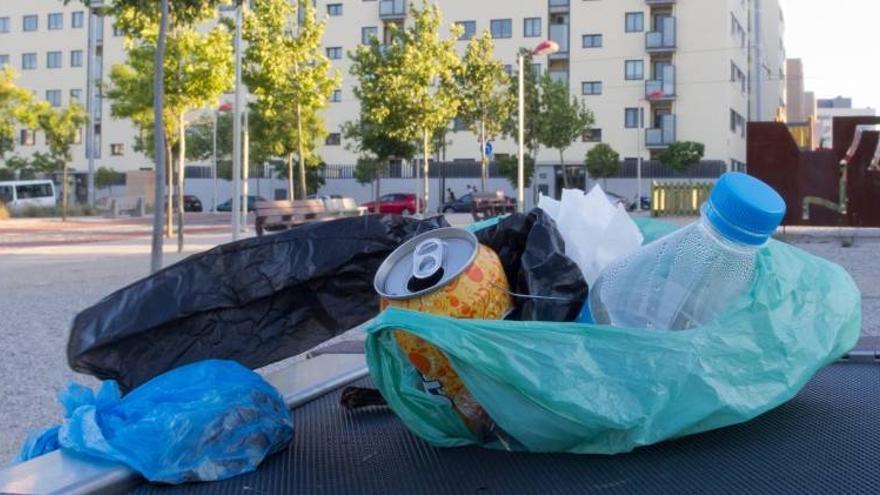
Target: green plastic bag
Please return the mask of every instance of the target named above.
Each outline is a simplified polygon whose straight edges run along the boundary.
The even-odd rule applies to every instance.
[[[395,412],[410,430],[436,446],[458,446],[479,443],[445,398],[424,391],[421,378],[397,346],[391,330],[404,329],[444,350],[466,387],[500,427],[529,451],[615,454],[676,437],[701,432],[749,420],[791,399],[818,370],[837,359],[857,343],[861,324],[860,293],[849,275],[839,266],[772,239],[759,253],[756,279],[747,303],[712,324],[685,331],[665,332],[572,323],[459,320],[389,308],[367,327],[366,353],[371,377]],[[652,219],[637,221],[648,242],[675,229]],[[483,446],[501,449],[497,441]]]

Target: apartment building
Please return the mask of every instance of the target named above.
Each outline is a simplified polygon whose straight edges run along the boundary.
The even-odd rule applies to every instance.
[[[566,151],[566,162],[581,164],[586,151],[600,141],[610,144],[624,158],[651,158],[674,141],[689,140],[705,143],[707,159],[724,161],[730,168],[741,168],[745,161],[746,120],[773,120],[785,108],[783,22],[778,0],[536,0],[514,2],[500,1],[439,0],[446,28],[459,23],[465,32],[458,44],[462,52],[469,38],[488,29],[495,38],[496,56],[514,74],[517,51],[549,38],[559,43],[560,52],[534,60],[537,68],[568,84],[572,94],[582,97],[597,119],[594,127]],[[9,63],[22,76],[18,82],[54,104],[65,105],[73,98],[86,102],[89,32],[93,36],[97,56],[92,66],[97,79],[106,81],[111,66],[124,61],[123,38],[115,35],[111,19],[91,16],[79,2],[64,5],[60,0],[0,3],[0,64]],[[409,6],[405,0],[315,0],[317,12],[328,21],[324,42],[327,55],[343,76],[343,84],[333,96],[324,114],[330,134],[320,152],[325,162],[332,165],[354,164],[356,157],[346,146],[339,130],[345,122],[357,119],[358,103],[352,91],[357,82],[350,76],[348,52],[373,36],[385,37],[390,24],[406,25]],[[129,122],[112,119],[108,101],[95,92],[95,159],[98,165],[125,171],[151,165],[150,160],[132,150],[136,131]],[[468,160],[480,156],[476,136],[465,130],[455,131],[445,152],[447,160]],[[45,145],[43,136],[22,135],[21,152],[40,151]],[[495,153],[515,153],[516,145],[511,140],[495,137]],[[76,146],[73,167],[86,170],[86,146]],[[538,163],[559,162],[556,150],[541,150]],[[764,72],[760,80],[752,76],[756,66]]]

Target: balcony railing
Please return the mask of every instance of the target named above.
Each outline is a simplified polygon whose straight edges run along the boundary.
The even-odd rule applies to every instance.
[[[557,43],[559,47],[559,53],[569,53],[569,25],[565,24],[551,24],[549,30],[549,39]]]
[[[379,14],[380,18],[401,18],[406,16],[406,4],[405,0],[380,0],[379,5]]]
[[[661,148],[666,147],[674,143],[676,139],[675,124],[675,115],[671,114],[667,114],[660,117],[659,127],[645,129],[645,143],[647,148]]]
[[[658,19],[658,23],[655,27],[655,30],[646,33],[646,49],[650,52],[660,52],[671,51],[676,48],[676,31],[675,18],[671,16],[666,16]]]
[[[661,74],[654,74],[659,77],[658,79],[648,80],[645,83],[645,98],[651,101],[662,101],[674,99],[676,95],[675,78],[675,68],[672,64],[663,66]]]
[[[645,0],[646,4],[651,5],[667,5],[676,4],[675,0]]]
[[[563,12],[567,12],[569,9],[569,0],[548,0],[549,11],[552,13]]]

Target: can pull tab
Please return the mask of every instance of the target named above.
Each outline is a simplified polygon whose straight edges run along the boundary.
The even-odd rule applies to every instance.
[[[419,243],[416,247],[413,254],[413,261],[412,274],[407,284],[407,289],[411,292],[417,292],[429,288],[441,280],[444,272],[443,266],[445,259],[445,253],[446,247],[444,242],[440,239],[432,238]]]

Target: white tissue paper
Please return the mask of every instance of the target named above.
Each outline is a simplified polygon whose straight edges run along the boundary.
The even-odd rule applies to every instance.
[[[612,204],[597,183],[587,194],[578,189],[564,189],[560,201],[542,195],[539,200],[538,207],[544,210],[555,222],[565,242],[566,255],[578,265],[588,284],[592,286],[604,267],[616,259],[630,254],[641,246],[644,237],[623,206]]]

